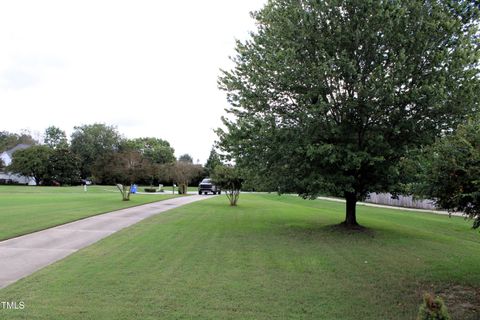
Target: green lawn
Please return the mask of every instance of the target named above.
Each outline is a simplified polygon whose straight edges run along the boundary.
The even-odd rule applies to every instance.
[[[0,291],[0,301],[24,301],[26,308],[22,310],[0,310],[0,319],[303,319],[414,319],[424,290],[432,290],[451,297],[446,301],[457,319],[479,319],[471,309],[479,306],[477,298],[467,296],[480,287],[480,245],[478,232],[470,229],[471,223],[461,218],[360,206],[358,216],[360,222],[370,230],[362,232],[346,232],[333,227],[343,219],[344,204],[327,201],[309,201],[290,196],[258,195],[242,195],[238,207],[229,207],[224,196],[202,201],[155,216],[117,233]],[[469,300],[474,306],[465,305]]]
[[[126,202],[121,200],[121,196],[115,186],[89,186],[85,193],[82,186],[74,187],[36,187],[14,186],[0,186],[0,240],[5,239],[43,229],[93,215],[123,208],[160,200],[171,198],[173,195],[132,195],[130,201]]]

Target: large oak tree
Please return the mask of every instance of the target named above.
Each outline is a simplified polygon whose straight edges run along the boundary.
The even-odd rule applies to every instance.
[[[306,197],[314,197],[321,193],[346,197],[346,226],[356,226],[356,202],[365,198],[369,192],[384,192],[394,188],[399,178],[398,162],[408,150],[432,143],[441,132],[453,128],[478,106],[479,53],[478,32],[478,4],[474,1],[404,0],[270,0],[263,9],[253,14],[258,28],[247,41],[237,43],[233,69],[224,72],[219,81],[221,89],[227,92],[230,116],[224,119],[225,129],[218,131],[222,151],[229,153],[236,163],[268,179],[282,191],[295,191]]]

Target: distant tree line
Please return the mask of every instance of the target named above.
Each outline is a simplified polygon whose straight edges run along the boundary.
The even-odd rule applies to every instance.
[[[30,144],[29,148],[16,151],[13,155],[12,163],[6,167],[0,162],[0,169],[26,176],[33,177],[38,185],[77,185],[89,180],[97,184],[120,184],[127,189],[132,183],[147,185],[169,184],[176,183],[184,193],[188,185],[197,183],[213,171],[212,164],[218,163],[219,157],[213,149],[207,162],[208,167],[193,163],[192,155],[185,154],[176,159],[174,155],[174,150],[168,141],[153,137],[146,137],[130,139],[123,137],[118,131],[116,127],[100,123],[75,126],[69,142],[64,131],[57,127],[51,126],[46,129],[42,141],[37,141],[28,134],[15,134],[7,132],[0,132],[0,151],[7,150],[21,143]]]

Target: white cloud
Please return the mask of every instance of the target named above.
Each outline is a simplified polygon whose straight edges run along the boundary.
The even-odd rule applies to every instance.
[[[231,66],[227,56],[234,54],[234,39],[244,39],[254,27],[249,11],[259,9],[266,0],[222,0],[200,1],[7,1],[0,3],[0,40],[2,44],[0,55],[0,103],[2,110],[3,130],[15,131],[25,128],[40,131],[50,125],[57,125],[71,134],[74,125],[99,122],[116,125],[127,137],[154,136],[169,140],[179,154],[188,153],[204,162],[215,138],[214,129],[220,125],[220,118],[227,104],[223,93],[216,88],[219,69]]]

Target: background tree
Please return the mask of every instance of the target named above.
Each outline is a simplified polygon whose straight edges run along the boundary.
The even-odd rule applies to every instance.
[[[149,161],[150,168],[147,171],[150,175],[143,180],[137,182],[151,185],[158,184],[161,180],[166,178],[162,174],[161,165],[168,163],[172,163],[176,161],[174,154],[174,150],[167,141],[158,138],[150,137],[144,137],[146,138],[127,139],[122,141],[120,149],[123,150],[134,150],[139,153]]]
[[[68,148],[60,143],[56,144],[56,148],[51,151],[48,162],[48,178],[53,181],[55,181],[63,185],[73,185],[77,184],[81,182],[80,165],[80,161],[78,157]]]
[[[236,206],[237,204],[244,179],[239,169],[235,167],[231,166],[221,165],[215,166],[212,176],[212,180],[214,184],[224,190],[226,195],[229,200],[231,206]]]
[[[142,138],[138,138],[125,140],[125,141],[121,143],[129,149],[135,150],[141,154],[153,163],[160,164],[170,163],[175,162],[174,149],[170,145],[168,141],[153,137],[146,137]]]
[[[272,0],[261,10],[254,15],[258,29],[247,42],[237,42],[234,70],[224,72],[219,81],[221,89],[226,91],[231,107],[228,112],[233,116],[233,120],[223,119],[227,130],[218,130],[221,149],[233,157],[238,166],[249,168],[278,186],[279,191],[294,191],[305,197],[314,197],[321,193],[346,197],[345,226],[357,226],[356,202],[365,198],[369,192],[386,192],[395,187],[399,180],[398,163],[408,150],[431,144],[440,132],[454,128],[474,109],[478,107],[479,71],[479,47],[476,38],[478,31],[478,9],[471,1],[357,1],[351,0],[313,1]]]
[[[150,161],[144,157],[136,150],[125,150],[117,152],[113,152],[103,157],[92,167],[94,175],[103,181],[107,181],[116,185],[122,195],[122,201],[130,201],[130,196],[131,186],[139,180],[144,178],[149,175]]]
[[[20,144],[34,145],[38,143],[37,142],[30,134],[26,132],[22,132],[21,134],[11,133],[7,131],[0,131],[0,152],[10,149]]]
[[[62,148],[67,148],[68,146],[67,138],[65,132],[59,128],[54,126],[50,126],[45,130],[44,139],[44,143],[48,146],[53,149]]]
[[[178,161],[174,163],[166,165],[166,172],[168,172],[168,176],[173,182],[177,184],[179,194],[186,194],[188,190],[188,185],[197,177],[202,174],[203,170],[202,166],[193,164],[189,162],[183,161]]]
[[[17,141],[17,135],[9,132],[7,131],[1,131],[0,134],[0,152],[2,152],[11,148],[18,144]]]
[[[183,162],[189,163],[193,164],[193,160],[192,156],[191,156],[188,154],[185,154],[181,155],[178,159],[178,161]]]
[[[3,160],[3,159],[0,158],[0,171],[1,171],[5,168],[5,164]]]
[[[242,167],[242,175],[245,180],[242,185],[242,190],[266,192],[273,192],[271,191],[278,192],[279,190],[279,186],[276,179],[270,179],[270,177],[259,174],[254,168],[250,168]],[[295,190],[292,190],[293,193]]]
[[[42,180],[50,178],[49,173],[49,160],[53,150],[48,147],[43,145],[32,146],[32,147],[14,152],[12,162],[7,168],[8,171],[29,177],[33,177],[37,185],[41,184]]]
[[[424,167],[423,174],[420,178],[420,194],[424,196],[435,200],[438,207],[452,211],[463,212],[474,220],[473,227],[477,229],[480,225],[480,120],[473,120],[464,125],[460,125],[455,134],[448,135],[440,139],[429,149],[426,158],[422,162]]]
[[[92,168],[95,162],[104,157],[107,158],[112,154],[118,150],[121,142],[121,137],[115,126],[109,126],[100,123],[96,123],[91,125],[86,125],[74,127],[75,130],[71,136],[71,149],[79,158],[81,162],[81,174],[83,178],[91,177],[92,172]]]
[[[205,171],[207,176],[211,176],[216,166],[221,165],[222,165],[222,162],[219,155],[216,151],[215,148],[212,147],[208,158],[205,165]]]

